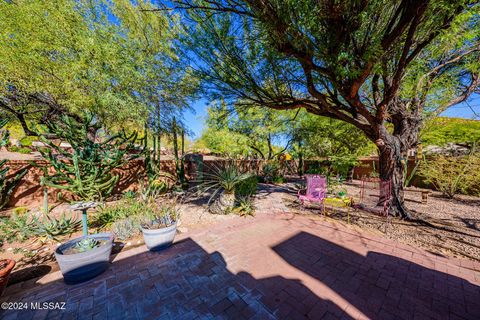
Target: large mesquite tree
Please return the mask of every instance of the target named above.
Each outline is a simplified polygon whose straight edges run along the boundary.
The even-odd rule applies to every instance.
[[[207,91],[247,106],[262,106],[275,109],[289,109],[304,108],[310,113],[344,121],[358,127],[379,149],[381,179],[392,181],[393,188],[388,198],[391,202],[391,214],[406,218],[410,216],[404,205],[403,192],[404,166],[402,162],[409,149],[416,147],[420,130],[425,117],[431,117],[479,92],[480,22],[478,1],[410,0],[383,1],[377,0],[210,0],[206,1],[180,0],[173,5],[191,22],[185,24],[192,28],[185,40],[189,47],[188,56],[194,56],[195,68],[205,81]]]

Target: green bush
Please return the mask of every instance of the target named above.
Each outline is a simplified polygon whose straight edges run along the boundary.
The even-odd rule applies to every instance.
[[[139,227],[141,223],[153,220],[156,218],[168,215],[175,219],[176,219],[176,210],[174,205],[166,204],[159,205],[152,201],[140,201],[137,199],[123,199],[112,205],[100,207],[93,221],[93,226],[99,228],[104,228],[112,226],[112,229],[114,223],[124,220],[129,219]],[[117,224],[116,229],[125,228],[126,221],[124,221]]]
[[[275,184],[285,183],[286,181],[285,177],[281,176],[278,176],[274,177],[274,178],[272,182]]]
[[[235,188],[235,196],[238,198],[251,196],[255,194],[257,190],[258,182],[258,177],[254,175],[253,175],[237,184]]]
[[[11,146],[7,149],[11,152],[15,152],[23,154],[29,154],[33,151],[29,148],[27,147],[23,147]]]
[[[282,164],[277,161],[270,161],[263,165],[262,172],[263,173],[261,179],[266,183],[284,183],[286,180],[283,175]]]
[[[262,177],[264,182],[268,183],[272,183],[277,177],[281,176],[280,172],[281,170],[281,166],[279,162],[275,161],[269,161],[263,165],[262,172]]]
[[[38,138],[30,136],[26,136],[22,138],[21,137],[20,141],[19,141],[22,147],[31,147],[33,143],[33,142],[38,140]]]
[[[122,219],[117,221],[112,224],[112,231],[119,240],[126,240],[140,233],[140,222],[138,218],[136,217],[127,217],[129,218]]]
[[[248,196],[244,197],[242,197],[237,199],[236,207],[232,209],[234,210],[232,211],[242,216],[254,216],[255,208],[254,206],[252,197]]]
[[[125,219],[132,216],[137,216],[141,215],[148,216],[154,216],[156,212],[156,207],[155,203],[149,203],[135,199],[125,199],[119,201],[112,205],[100,207],[95,217],[93,222],[93,226],[101,228],[109,227],[115,222],[119,220]]]
[[[17,207],[13,209],[13,213],[17,214],[18,215],[22,215],[28,212],[30,210],[26,207]]]
[[[457,194],[461,193],[465,194],[480,195],[480,154],[473,154],[455,157],[451,156],[440,156],[424,161],[419,168],[419,175],[425,178],[426,182],[431,184],[445,196],[449,198],[453,198]]]
[[[14,213],[7,219],[3,219],[0,223],[0,237],[10,242],[15,241],[23,242],[33,237],[38,236],[38,218],[32,215],[26,214],[19,215]]]

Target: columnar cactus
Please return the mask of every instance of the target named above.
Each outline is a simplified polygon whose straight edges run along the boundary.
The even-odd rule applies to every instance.
[[[42,137],[42,141],[50,148],[40,151],[43,157],[48,161],[53,172],[49,171],[49,167],[43,167],[44,175],[41,182],[46,186],[64,190],[71,193],[79,200],[100,200],[110,195],[121,177],[112,171],[139,155],[129,155],[128,152],[133,149],[137,136],[136,132],[128,136],[123,132],[118,133],[103,141],[99,141],[96,136],[100,127],[94,123],[94,116],[88,115],[84,121],[80,122],[68,116],[62,117],[62,121],[51,122],[47,124],[49,131],[61,140],[67,142],[72,146],[73,152],[62,148],[53,142]]]
[[[17,172],[15,176],[11,178],[7,178],[7,174],[10,168],[4,164],[8,161],[4,159],[0,161],[0,209],[4,207],[8,202],[11,195],[23,177],[27,172],[27,167]],[[0,130],[0,148],[1,148],[7,145],[9,141],[9,132]],[[8,119],[0,119],[0,129],[4,127],[8,121]]]

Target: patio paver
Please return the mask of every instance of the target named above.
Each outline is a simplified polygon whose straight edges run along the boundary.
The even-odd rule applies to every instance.
[[[83,284],[68,286],[64,284],[59,273],[52,273],[33,283],[10,286],[1,301],[15,301],[32,302],[55,301],[66,302],[66,310],[34,310],[8,311],[1,313],[1,319],[369,319],[480,319],[480,264],[468,261],[437,256],[416,248],[353,230],[337,223],[314,217],[293,215],[283,211],[258,214],[255,218],[233,219],[229,222],[212,226],[207,230],[188,233],[179,236],[173,246],[161,252],[152,253],[141,247],[121,253],[116,257],[110,269],[102,275]]]

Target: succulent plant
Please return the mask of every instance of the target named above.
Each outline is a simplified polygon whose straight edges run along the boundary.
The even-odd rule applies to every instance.
[[[140,229],[140,224],[138,220],[139,219],[131,218],[124,218],[126,219],[119,220],[112,224],[112,231],[119,240],[126,240],[134,236],[139,233]]]
[[[146,216],[146,222],[140,225],[145,229],[158,229],[170,226],[177,221],[179,214],[177,208],[172,204],[163,204],[155,214],[152,220]]]
[[[83,239],[76,243],[75,247],[78,251],[79,252],[85,252],[93,249],[99,245],[99,243],[96,239],[89,237],[87,237]]]
[[[7,178],[10,167],[4,165],[6,165],[7,160],[3,159],[4,160],[0,160],[0,209],[4,207],[8,202],[13,192],[18,185],[20,181],[27,172],[29,168],[24,168],[18,171],[15,176],[11,178]],[[7,145],[9,141],[9,131],[0,131],[0,148]],[[4,127],[8,121],[8,119],[0,119],[0,129]]]
[[[39,235],[44,236],[51,239],[57,240],[57,238],[64,235],[68,235],[73,233],[81,227],[81,221],[73,218],[74,217],[67,217],[64,212],[59,218],[52,218],[47,215],[44,220],[39,220],[37,230]]]
[[[47,125],[50,132],[63,141],[67,142],[72,146],[73,152],[65,150],[43,136],[42,141],[49,147],[45,150],[39,150],[42,155],[49,163],[53,169],[53,173],[49,172],[48,166],[43,166],[44,176],[42,180],[43,185],[72,192],[79,200],[98,200],[109,196],[119,181],[119,175],[114,173],[114,169],[139,156],[139,154],[128,155],[129,150],[134,149],[134,143],[138,137],[136,131],[129,136],[122,132],[118,133],[100,142],[95,137],[99,127],[95,122],[92,115],[87,114],[81,122],[67,116],[62,117],[63,122],[48,122]]]

